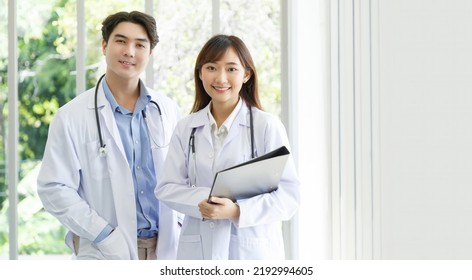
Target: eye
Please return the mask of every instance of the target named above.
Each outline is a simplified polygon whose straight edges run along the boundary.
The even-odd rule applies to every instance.
[[[232,67],[227,70],[230,72],[234,72],[238,71],[238,69],[234,67]]]
[[[145,49],[146,47],[146,46],[142,44],[138,44],[136,45],[138,48]]]
[[[114,42],[120,43],[124,43],[126,42],[122,39],[118,39]]]
[[[208,66],[204,69],[207,69],[209,71],[216,71],[216,67],[215,67],[211,65]]]

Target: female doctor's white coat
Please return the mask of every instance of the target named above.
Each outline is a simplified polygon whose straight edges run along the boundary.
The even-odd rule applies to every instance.
[[[198,203],[207,198],[216,172],[251,159],[250,124],[249,111],[244,102],[231,127],[218,155],[214,155],[209,115],[209,106],[188,116],[178,123],[171,141],[169,152],[156,191],[156,195],[160,201],[185,215],[179,242],[177,259],[284,259],[284,248],[280,221],[290,219],[297,210],[299,203],[299,183],[292,157],[288,160],[278,189],[273,192],[237,201],[240,208],[240,217],[236,220],[225,219],[221,220],[203,220],[198,208]],[[284,145],[290,148],[284,126],[279,120],[265,112],[252,108],[253,113],[256,157],[262,155]],[[189,138],[193,128],[196,128],[195,137],[195,163],[189,148]]]
[[[103,138],[107,151],[106,156],[99,156],[99,140],[94,107],[94,89],[84,92],[58,110],[49,128],[49,133],[38,181],[38,193],[46,210],[56,217],[69,231],[66,237],[66,244],[73,250],[72,233],[80,237],[77,259],[138,259],[137,248],[137,223],[134,186],[132,176],[111,107],[100,85],[98,92],[98,110]],[[149,132],[160,141],[162,134],[162,126],[160,122],[164,122],[164,131],[168,143],[180,115],[177,105],[168,98],[147,88],[152,100],[158,103],[162,113],[162,120],[156,106],[150,103],[146,110]],[[175,259],[178,237],[180,230],[176,213],[161,203],[159,211],[159,232],[157,254],[159,259]],[[156,174],[162,171],[162,165],[168,149],[154,146],[152,150]],[[97,244],[92,242],[104,228],[108,223],[116,229],[106,238]]]

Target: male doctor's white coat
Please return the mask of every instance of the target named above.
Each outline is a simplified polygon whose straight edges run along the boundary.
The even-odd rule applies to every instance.
[[[244,103],[230,128],[219,154],[215,155],[212,140],[209,113],[209,106],[184,118],[176,127],[167,158],[156,191],[159,200],[185,215],[179,242],[177,259],[284,259],[285,255],[280,221],[290,219],[297,210],[299,203],[299,183],[292,157],[288,160],[278,189],[273,192],[237,201],[240,208],[240,217],[236,220],[203,220],[198,208],[198,203],[207,198],[216,172],[251,159],[250,121],[248,108]],[[256,157],[262,155],[284,145],[289,148],[288,139],[283,125],[279,120],[265,112],[252,108],[253,113]],[[195,128],[195,163],[189,145],[189,138],[193,128]]]
[[[100,145],[94,107],[94,89],[86,91],[59,109],[50,126],[49,133],[38,181],[38,193],[46,210],[56,217],[69,231],[66,237],[66,243],[73,251],[72,233],[80,237],[78,254],[73,258],[82,259],[138,259],[137,248],[137,223],[134,186],[132,176],[111,107],[100,85],[98,92],[98,111],[103,138],[107,151],[106,156],[100,156],[99,151]],[[161,121],[163,120],[166,140],[168,143],[180,115],[177,105],[167,97],[159,94],[149,88],[145,88],[153,101],[158,103],[162,113],[162,120],[156,106],[150,103],[146,110],[149,132],[159,140],[163,139]],[[176,212],[161,203],[159,211],[159,232],[157,250],[158,259],[175,259],[178,237],[180,230]],[[156,176],[162,171],[162,165],[169,147],[159,148],[151,142]],[[108,223],[116,229],[106,238],[95,245],[93,241]]]

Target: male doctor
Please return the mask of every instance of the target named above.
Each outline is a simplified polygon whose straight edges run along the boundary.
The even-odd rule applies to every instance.
[[[154,194],[158,174],[161,170],[173,129],[180,116],[178,106],[167,97],[147,88],[139,78],[148,63],[158,39],[155,18],[135,10],[134,12],[120,12],[109,16],[102,22],[102,49],[107,65],[106,73],[93,89],[87,91],[59,109],[50,126],[49,133],[38,181],[38,192],[45,209],[59,220],[69,231],[66,237],[66,244],[72,249],[74,259],[175,259],[179,232],[178,213],[159,203]]]

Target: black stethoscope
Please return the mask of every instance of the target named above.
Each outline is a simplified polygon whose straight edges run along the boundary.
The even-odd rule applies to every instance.
[[[98,92],[98,88],[102,80],[106,76],[103,74],[99,79],[95,87],[95,93],[94,97],[95,109],[94,107],[97,126],[100,145],[99,150],[99,154],[101,157],[106,156],[107,152],[106,145],[103,140],[99,118],[98,111],[97,100]],[[160,106],[154,100],[149,101],[154,104],[158,111],[161,119],[161,123],[163,131],[162,130],[163,140],[163,144],[159,144],[150,133],[147,122],[147,117],[144,109],[142,112],[143,117],[146,123],[146,126],[148,130],[148,134],[152,141],[155,146],[159,148],[163,148],[168,146],[170,144],[166,143],[165,130],[164,123]]]
[[[196,181],[196,155],[195,138],[195,134],[197,127],[193,127],[189,139],[189,152],[191,152],[193,159],[193,171],[194,177],[193,184],[191,184],[191,187],[195,187]],[[254,139],[254,138],[253,115],[251,107],[248,105],[249,114],[250,118],[250,130],[251,150],[251,158],[255,158]]]

